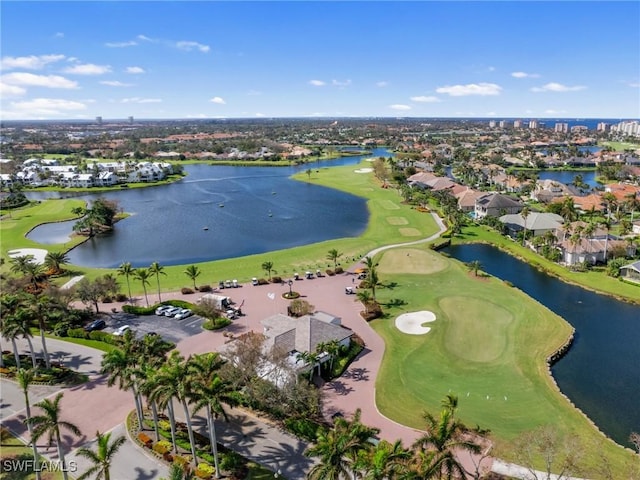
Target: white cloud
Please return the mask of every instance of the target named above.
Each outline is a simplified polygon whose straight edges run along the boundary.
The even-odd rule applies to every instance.
[[[104,85],[116,87],[128,87],[133,86],[133,84],[129,84],[113,80],[115,81],[100,81],[99,83]]]
[[[438,97],[432,96],[412,96],[414,97],[410,97],[410,100],[415,102],[428,103],[436,103],[441,101]]]
[[[317,86],[325,86],[326,84],[324,81],[320,80],[311,80],[308,82],[310,85]]]
[[[333,81],[332,79],[332,84],[333,86],[344,87],[351,85],[351,81],[350,79],[343,81],[339,81],[334,79]]]
[[[496,112],[490,111],[491,112],[487,112],[486,115],[487,116],[496,116],[497,114]]]
[[[111,72],[111,67],[108,65],[82,64],[81,64],[65,68],[65,73],[81,75],[100,75]]]
[[[80,102],[61,99],[36,98],[31,100],[19,102],[10,102],[10,108],[9,115],[14,118],[28,118],[49,117],[62,115],[68,112],[82,110],[86,109],[86,105]]]
[[[559,114],[564,114],[568,112],[565,110],[560,110],[548,109],[543,113],[548,114],[554,115]]]
[[[528,73],[520,71],[516,71],[511,73],[511,76],[515,78],[539,78],[540,76],[539,74],[533,73]]]
[[[12,97],[24,95],[27,90],[19,86],[11,85],[7,84],[3,82],[0,82],[0,97]]]
[[[201,44],[197,42],[191,41],[178,41],[175,45],[177,48],[182,50],[187,51],[197,50],[203,53],[206,53],[210,51],[210,47],[207,45]]]
[[[136,37],[136,38],[143,41],[152,42],[154,42],[157,41],[144,35],[141,34]]]
[[[62,32],[57,32],[54,34],[54,38],[64,38],[64,33]]]
[[[69,80],[61,76],[53,75],[39,75],[23,72],[15,72],[7,74],[1,76],[0,79],[3,82],[11,85],[43,87],[50,88],[73,89],[77,88],[77,82]]]
[[[488,69],[489,72],[492,72],[496,70],[497,69],[493,66],[489,66]]]
[[[399,104],[391,104],[393,105],[389,105],[389,108],[394,110],[403,111],[411,110],[411,108],[409,105]]]
[[[34,55],[21,57],[3,57],[0,61],[0,68],[5,69],[12,69],[16,68],[36,70],[41,69],[47,64],[56,62],[64,59],[66,56],[59,54],[54,54],[50,55],[42,55],[38,56]]]
[[[478,95],[482,96],[499,95],[502,89],[499,85],[491,83],[477,83],[479,84],[456,85],[440,87],[436,89],[437,93],[447,94],[451,96],[461,96]]]
[[[265,114],[258,112],[256,112],[255,115],[255,117],[261,117],[259,118],[265,117]]]
[[[640,88],[640,82],[632,82],[628,83],[628,86],[634,88]]]
[[[222,98],[217,96],[210,99],[210,102],[223,105],[226,104],[225,100]]]
[[[550,82],[552,83],[548,83],[541,87],[535,87],[531,88],[531,92],[564,92],[577,91],[586,89],[586,87],[578,85],[579,86],[566,86],[562,84],[554,82]]]
[[[385,81],[380,81],[376,83],[376,86],[382,88],[389,86],[389,82]]]
[[[129,74],[141,74],[145,73],[145,70],[142,68],[137,66],[133,66],[131,67],[127,67],[125,71]]]
[[[124,48],[138,45],[137,42],[133,41],[124,41],[122,42],[109,42],[105,43],[105,46],[112,48]]]
[[[139,104],[152,103],[161,103],[163,99],[153,98],[145,98],[135,97],[131,97],[129,98],[125,98],[121,100],[120,99],[120,103],[135,103]]]

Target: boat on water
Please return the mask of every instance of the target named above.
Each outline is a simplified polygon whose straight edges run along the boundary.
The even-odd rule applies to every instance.
[[[222,203],[220,203],[219,206],[219,207],[223,208],[221,207],[224,207],[224,204]]]
[[[205,226],[204,228],[203,226],[203,230],[207,231],[208,229],[209,231],[209,227]]]

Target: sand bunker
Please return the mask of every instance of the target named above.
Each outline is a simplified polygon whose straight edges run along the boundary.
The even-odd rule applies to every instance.
[[[369,173],[373,171],[373,168],[360,168],[353,171],[356,173]]]
[[[414,335],[420,335],[428,333],[432,328],[422,326],[422,324],[432,322],[436,320],[436,317],[434,313],[430,311],[419,311],[417,312],[411,312],[403,314],[397,317],[395,321],[396,327],[403,333]]]
[[[8,251],[8,255],[10,258],[14,258],[22,256],[32,256],[35,263],[39,264],[43,264],[48,251],[43,249],[26,248]]]

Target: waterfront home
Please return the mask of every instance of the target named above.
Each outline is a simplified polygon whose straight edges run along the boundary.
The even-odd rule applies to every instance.
[[[524,206],[521,202],[511,197],[496,193],[489,193],[480,197],[476,200],[474,210],[475,214],[475,218],[482,218],[489,216],[498,217],[505,214],[515,214],[520,212]]]
[[[635,282],[640,283],[640,261],[636,261],[636,262],[626,265],[620,268],[620,275],[623,279]]]
[[[566,196],[580,196],[580,192],[574,187],[554,180],[547,179],[543,180],[539,180],[531,193],[531,197],[532,199],[542,203],[549,203],[558,198],[562,198]]]
[[[458,193],[454,195],[457,200],[457,205],[459,210],[466,213],[472,212],[475,210],[475,206],[477,199],[486,194],[484,192],[478,191],[467,187],[467,189]]]
[[[505,225],[510,236],[515,237],[526,228],[528,238],[537,236],[541,236],[550,231],[556,234],[557,230],[563,225],[564,221],[563,217],[557,214],[551,213],[547,213],[531,212],[526,218],[519,214],[510,214],[499,217],[499,220]]]

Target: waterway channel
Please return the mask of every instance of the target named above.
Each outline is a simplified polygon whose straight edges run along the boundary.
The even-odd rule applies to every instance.
[[[640,307],[563,282],[538,270],[492,246],[479,244],[452,246],[443,251],[463,262],[479,260],[484,271],[503,280],[507,280],[569,322],[576,330],[574,343],[566,355],[552,367],[552,373],[561,391],[597,425],[603,432],[620,444],[629,445],[628,439],[631,431],[640,432],[640,409],[637,402],[640,397],[640,368],[638,364],[640,349]]]

